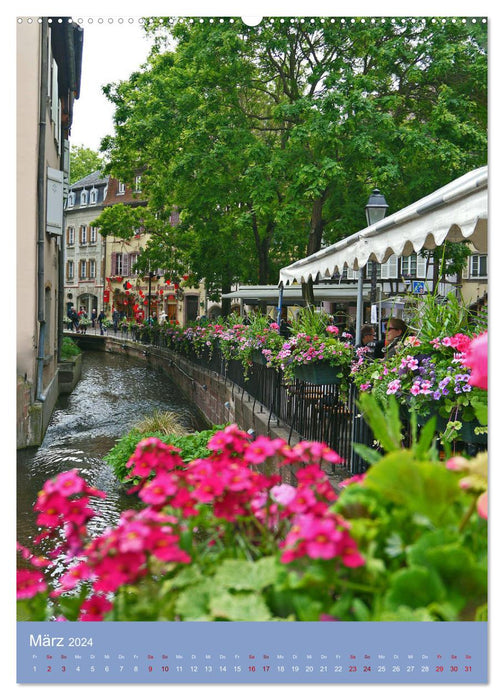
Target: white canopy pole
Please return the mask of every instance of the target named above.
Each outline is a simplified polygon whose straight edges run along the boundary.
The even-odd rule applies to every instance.
[[[363,315],[363,285],[364,269],[362,266],[358,271],[357,301],[356,320],[355,346],[359,346],[361,339],[361,330]]]

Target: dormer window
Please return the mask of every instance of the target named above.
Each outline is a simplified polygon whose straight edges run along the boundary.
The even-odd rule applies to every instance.
[[[88,193],[86,190],[82,190],[80,198],[80,202],[81,206],[84,205],[86,205],[88,202]]]
[[[75,192],[71,191],[69,194],[67,205],[69,207],[73,207],[75,204]]]
[[[89,200],[90,204],[96,204],[97,200],[97,193],[96,189],[92,189],[90,193],[90,198]]]
[[[125,183],[121,182],[118,183],[118,188],[117,193],[118,195],[122,195],[125,194]]]

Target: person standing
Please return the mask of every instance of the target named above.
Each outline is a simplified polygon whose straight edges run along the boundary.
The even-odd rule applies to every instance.
[[[100,334],[103,335],[104,335],[103,324],[104,319],[105,321],[105,315],[102,309],[100,313],[98,316],[98,322],[100,330]]]
[[[120,318],[118,310],[114,308],[112,314],[113,328],[114,332],[117,332],[118,328],[119,318]]]

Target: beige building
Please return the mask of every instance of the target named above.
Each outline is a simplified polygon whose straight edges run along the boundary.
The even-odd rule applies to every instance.
[[[128,240],[107,236],[105,244],[105,266],[104,309],[108,318],[113,319],[115,312],[128,321],[146,321],[149,317],[176,321],[183,326],[204,313],[205,305],[205,291],[202,284],[197,288],[190,287],[187,282],[187,276],[178,277],[162,269],[152,271],[150,275],[138,275],[136,271],[136,263],[141,250],[145,248],[150,236],[140,230]],[[122,204],[133,206],[144,206],[146,202],[141,190],[141,178],[137,177],[136,186],[132,188],[110,176],[106,196],[103,203],[104,207]],[[178,213],[174,209],[170,224],[175,227],[178,222]]]
[[[63,312],[63,257],[64,203],[68,189],[69,137],[75,99],[79,98],[83,39],[83,30],[67,18],[20,18],[17,28],[17,243],[17,448],[40,445],[58,395],[58,364]]]

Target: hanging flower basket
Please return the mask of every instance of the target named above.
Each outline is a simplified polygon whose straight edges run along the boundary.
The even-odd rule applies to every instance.
[[[253,350],[251,354],[251,357],[252,361],[256,364],[262,365],[266,365],[267,361],[265,357],[261,351],[259,350]]]
[[[338,368],[325,362],[318,362],[314,363],[300,364],[294,368],[294,378],[310,383],[319,385],[330,384],[341,384],[341,377],[337,376]]]
[[[486,445],[488,437],[487,433],[475,433],[475,427],[481,427],[480,423],[476,420],[462,421],[461,419],[462,427],[458,432],[458,437],[457,439],[466,444],[475,444]],[[436,430],[438,433],[442,433],[447,429],[448,419],[437,415],[436,418]],[[430,418],[435,414],[433,413],[429,415],[417,416],[417,423],[421,426],[425,425]]]

